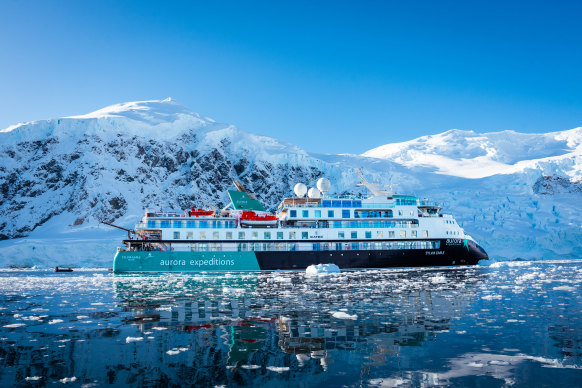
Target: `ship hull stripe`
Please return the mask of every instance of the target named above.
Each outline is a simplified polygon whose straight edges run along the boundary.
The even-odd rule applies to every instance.
[[[473,265],[488,258],[484,250],[471,240],[467,245],[449,243],[445,240],[441,240],[441,249],[395,249],[391,250],[291,251],[194,252],[188,251],[119,251],[115,256],[113,268],[115,273],[130,272],[191,272],[214,271],[226,272],[235,271],[243,271],[302,270],[313,264],[332,263],[343,269],[406,267]]]

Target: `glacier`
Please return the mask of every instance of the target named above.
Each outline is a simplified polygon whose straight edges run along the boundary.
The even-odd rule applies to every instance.
[[[488,133],[454,130],[405,142],[382,145],[362,154],[325,155],[309,153],[294,145],[266,136],[259,136],[200,115],[170,99],[114,104],[89,114],[17,124],[0,131],[0,267],[17,266],[51,267],[56,265],[82,267],[108,267],[125,232],[98,225],[101,220],[132,228],[147,208],[158,210],[180,210],[193,205],[223,207],[229,202],[226,193],[235,178],[239,180],[269,208],[274,209],[282,198],[291,194],[294,183],[302,182],[311,187],[319,177],[326,176],[332,183],[332,191],[339,193],[361,193],[355,169],[362,168],[370,179],[392,187],[394,192],[412,194],[440,202],[487,251],[493,260],[576,258],[582,257],[582,128],[542,134],[529,134],[507,131]]]

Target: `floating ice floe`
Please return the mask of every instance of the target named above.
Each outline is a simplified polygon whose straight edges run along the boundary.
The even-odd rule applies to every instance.
[[[288,367],[281,367],[267,366],[266,368],[267,370],[279,373],[281,373],[289,371],[291,369]]]
[[[53,319],[55,320],[51,320],[47,323],[50,325],[65,322],[61,319]]]
[[[430,282],[434,284],[439,284],[446,283],[447,281],[446,277],[441,275],[438,275],[431,278],[430,277]]]
[[[572,292],[576,290],[576,288],[571,286],[567,286],[563,285],[565,286],[561,286],[553,287],[554,292],[555,291],[563,291]]]
[[[245,288],[239,288],[227,287],[223,287],[223,293],[228,294],[244,294],[246,290]]]
[[[39,376],[29,376],[31,377],[26,377],[25,380],[28,381],[37,381],[41,379],[43,377]]]
[[[14,323],[16,324],[10,324],[2,326],[5,328],[14,328],[21,327],[27,325],[24,323]]]
[[[487,300],[492,300],[496,299],[498,300],[502,299],[502,296],[497,294],[498,295],[486,295],[482,297],[482,299]]]
[[[258,369],[262,368],[258,365],[254,365],[253,364],[249,365],[242,365],[241,368],[246,369],[255,370],[253,369]]]
[[[126,343],[137,342],[137,341],[141,341],[145,338],[141,337],[127,337],[126,339]]]
[[[70,377],[66,377],[62,379],[59,380],[60,382],[64,384],[72,382],[74,382],[78,379],[74,376]]]
[[[337,319],[343,319],[356,320],[358,316],[356,315],[358,314],[351,315],[341,311],[337,312],[332,312],[332,316]]]
[[[337,265],[333,264],[319,264],[317,265],[310,265],[306,270],[306,275],[311,276],[318,276],[330,274],[341,273],[340,269]]]
[[[286,277],[278,275],[276,275],[276,276],[270,279],[268,279],[268,283],[276,282],[281,283],[291,283],[292,281],[293,280],[289,277]]]
[[[167,351],[166,354],[171,355],[176,355],[182,352],[189,350],[190,349],[183,347],[179,347],[181,348],[174,348]]]

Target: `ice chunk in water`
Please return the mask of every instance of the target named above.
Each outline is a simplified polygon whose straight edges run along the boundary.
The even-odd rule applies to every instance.
[[[343,319],[356,320],[358,316],[356,315],[358,314],[351,315],[341,311],[337,312],[332,312],[332,316],[337,319]]]
[[[306,270],[306,275],[310,276],[314,276],[325,275],[335,273],[341,273],[340,269],[337,265],[333,264],[319,264],[315,265],[310,265]]]

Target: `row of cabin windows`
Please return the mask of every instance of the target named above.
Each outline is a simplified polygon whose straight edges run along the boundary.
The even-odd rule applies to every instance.
[[[362,201],[360,200],[322,200],[322,207],[326,208],[331,207],[337,208],[342,207],[346,208],[347,207],[362,207]]]
[[[392,210],[373,211],[363,210],[354,210],[354,218],[392,218],[393,214]],[[351,210],[347,209],[341,209],[341,218],[351,218]],[[311,216],[310,210],[301,210],[301,218],[310,218]],[[413,216],[414,214],[414,210],[410,210],[406,215],[407,212],[399,209],[398,214],[399,216],[408,215]],[[322,218],[322,210],[313,210],[313,218]],[[298,216],[297,210],[293,209],[289,211],[289,218],[297,218]],[[327,210],[327,218],[335,218],[335,210]]]
[[[284,240],[284,232],[263,232],[261,238],[266,240],[270,240],[274,237],[279,240]],[[374,238],[396,238],[395,230],[386,232],[382,231],[377,231]],[[219,232],[212,232],[212,234],[207,234],[207,232],[199,232],[199,239],[207,239],[211,236],[214,241],[220,239]],[[259,239],[259,231],[250,231],[250,239]],[[288,232],[288,239],[298,239],[298,232]],[[241,231],[238,234],[238,240],[246,240],[247,232]],[[350,231],[350,239],[358,239],[358,231]],[[181,239],[182,235],[178,230],[173,233],[173,238],[177,240]],[[346,232],[342,231],[337,234],[337,239],[346,239]],[[364,238],[368,239],[372,239],[372,231],[364,231]],[[225,232],[225,239],[229,240],[233,240],[233,232]],[[194,239],[194,235],[193,232],[186,232],[185,239]],[[409,237],[414,238],[418,237],[417,231],[415,230],[410,231]],[[309,239],[309,232],[301,232],[301,239]],[[399,232],[398,237],[403,238],[407,237],[407,232],[403,230]],[[424,238],[428,238],[428,231],[424,230],[423,229],[421,237]],[[360,231],[360,237],[362,236]]]
[[[331,221],[329,225],[333,228],[394,228],[399,227],[410,228],[414,228],[419,226],[418,220],[392,220],[390,221]]]
[[[251,251],[335,251],[368,250],[385,250],[408,249],[440,249],[440,241],[384,241],[382,242],[347,242],[319,243],[284,243],[282,242],[260,243],[193,243],[183,247],[175,247],[176,250],[185,250],[206,252],[210,251],[214,252]]]
[[[173,220],[175,221],[165,220],[159,221],[151,220],[147,220],[147,227],[150,228],[215,228],[236,228],[235,220],[207,220],[185,221],[181,221]]]

